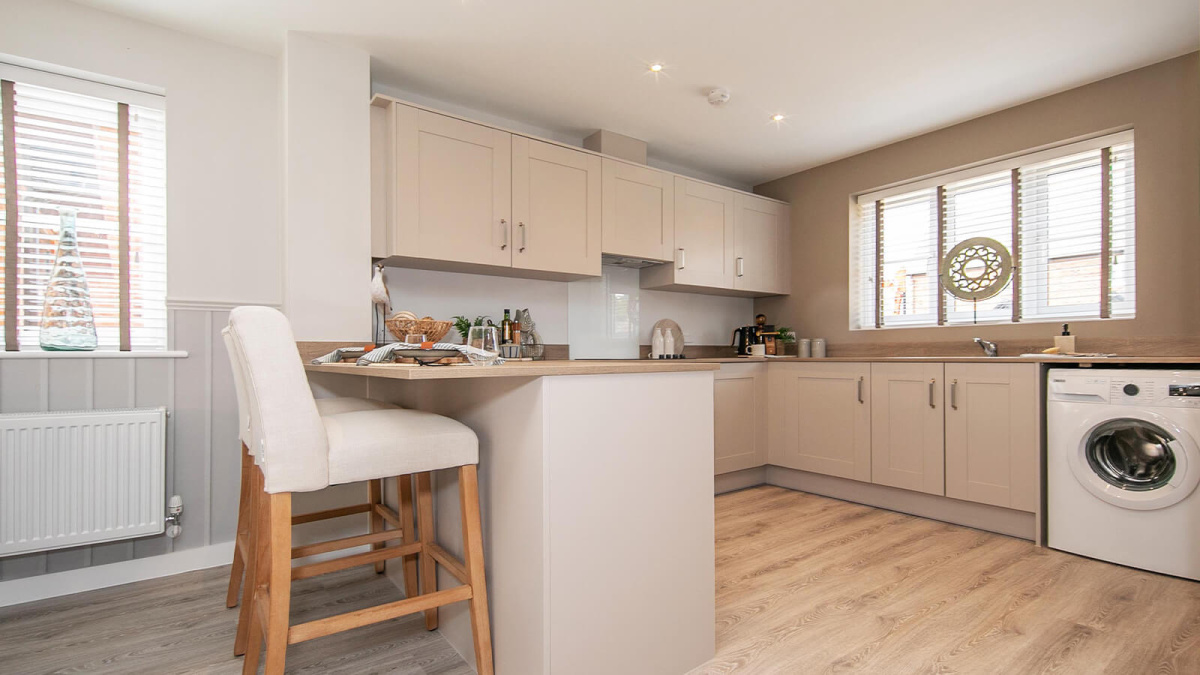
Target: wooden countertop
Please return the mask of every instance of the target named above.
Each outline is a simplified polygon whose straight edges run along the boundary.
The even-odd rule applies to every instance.
[[[729,357],[687,360],[690,362],[717,363],[773,362],[786,363],[841,362],[897,362],[990,363],[1042,363],[1051,365],[1090,364],[1200,364],[1200,356],[1118,356],[1105,358],[1075,357],[1066,357],[1050,355],[1033,356],[966,357],[960,356],[880,356],[808,358],[789,357]]]
[[[568,360],[546,361],[512,361],[496,366],[478,367],[468,364],[429,367],[404,364],[378,364],[366,366],[358,366],[351,363],[312,365],[307,363],[304,368],[309,372],[340,374],[408,380],[466,379],[500,377],[526,377],[675,372],[714,371],[719,369],[719,364],[697,360],[654,361],[650,360],[630,361],[572,361]]]

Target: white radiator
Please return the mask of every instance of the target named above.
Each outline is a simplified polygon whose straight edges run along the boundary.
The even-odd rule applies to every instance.
[[[0,557],[161,533],[164,529],[166,407],[151,408],[0,415]]]

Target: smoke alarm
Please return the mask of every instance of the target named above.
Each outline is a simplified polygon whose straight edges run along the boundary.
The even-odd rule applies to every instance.
[[[718,107],[725,105],[730,99],[730,91],[724,88],[719,87],[710,90],[707,95],[708,104]]]

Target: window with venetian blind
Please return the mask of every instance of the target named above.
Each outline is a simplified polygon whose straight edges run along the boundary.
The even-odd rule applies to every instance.
[[[165,212],[165,118],[163,97],[134,90],[0,63],[0,92],[2,96],[0,184],[0,224],[4,283],[3,332],[5,350],[37,349],[43,294],[55,260],[61,209],[76,209],[78,240],[94,312],[100,349],[151,350],[167,347]]]
[[[858,329],[1086,319],[1131,318],[1135,315],[1134,136],[1129,131],[1062,146],[858,196],[857,217],[852,224],[851,328]],[[977,303],[958,299],[942,290],[938,282],[939,260],[958,243],[973,237],[987,237],[1002,243],[1013,256],[1013,281],[998,295]]]

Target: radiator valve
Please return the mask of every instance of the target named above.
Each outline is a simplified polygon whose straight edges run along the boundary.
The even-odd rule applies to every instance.
[[[166,535],[171,538],[178,537],[182,530],[181,519],[183,509],[183,503],[182,498],[178,495],[172,495],[168,502],[167,513],[164,520],[166,527]]]

